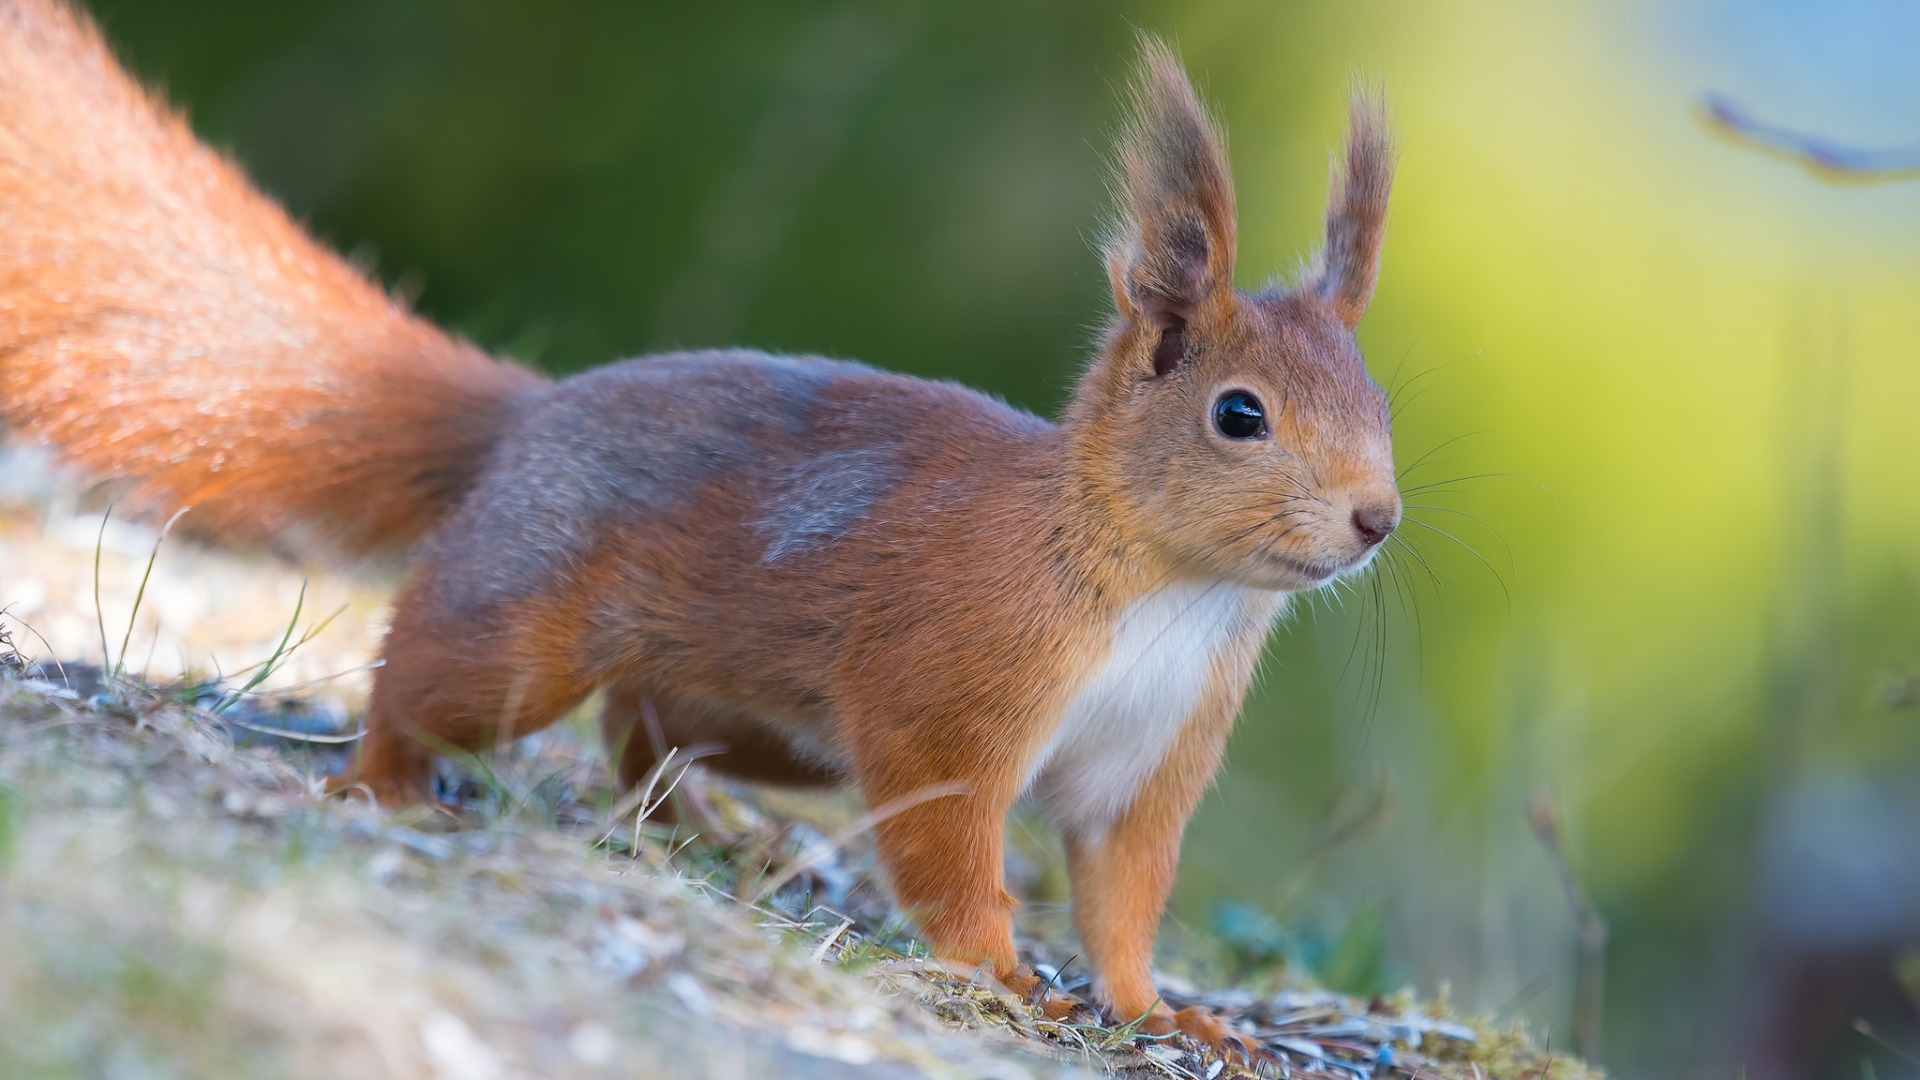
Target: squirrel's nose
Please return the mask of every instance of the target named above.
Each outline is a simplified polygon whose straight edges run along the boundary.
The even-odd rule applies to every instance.
[[[1397,525],[1399,515],[1398,508],[1390,505],[1377,504],[1369,506],[1355,507],[1352,517],[1354,527],[1367,545],[1374,546],[1384,541]]]

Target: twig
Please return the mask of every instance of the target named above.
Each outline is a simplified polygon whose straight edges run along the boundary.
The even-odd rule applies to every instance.
[[[1528,818],[1534,832],[1551,859],[1575,921],[1579,950],[1577,962],[1574,1008],[1575,1016],[1575,1053],[1591,1062],[1597,1060],[1600,1048],[1605,970],[1605,954],[1609,933],[1607,922],[1597,911],[1574,871],[1566,847],[1557,807],[1549,795],[1539,791],[1529,801]]]
[[[1723,95],[1709,94],[1702,101],[1707,126],[1746,146],[1798,164],[1820,178],[1832,181],[1877,182],[1920,178],[1920,147],[1873,150],[1849,146],[1823,136],[1799,132],[1758,120],[1742,106]]]

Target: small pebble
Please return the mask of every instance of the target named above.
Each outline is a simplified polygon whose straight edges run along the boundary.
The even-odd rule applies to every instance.
[[[705,988],[691,975],[685,972],[675,972],[665,980],[666,987],[685,1008],[698,1015],[706,1015],[711,1011],[712,1005],[710,996]]]

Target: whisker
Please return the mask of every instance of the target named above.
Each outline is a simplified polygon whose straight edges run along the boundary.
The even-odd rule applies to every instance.
[[[1404,387],[1396,387],[1397,392],[1389,392],[1389,400],[1392,405],[1390,419],[1397,418],[1400,413],[1411,401],[1396,401],[1397,393],[1404,393],[1410,391],[1424,379],[1438,374],[1478,356],[1480,352],[1476,351],[1443,364],[1427,369],[1412,377]],[[1424,388],[1416,398],[1425,392]]]
[[[1409,406],[1443,384],[1435,383],[1422,388],[1400,402],[1390,406],[1389,425],[1397,423],[1400,416]]]
[[[1426,573],[1437,590],[1441,583],[1439,578],[1430,565],[1412,544],[1407,540],[1399,532],[1389,535],[1389,541],[1398,545],[1400,549],[1415,560]]]
[[[1401,355],[1389,380],[1389,386],[1386,392],[1390,402],[1400,389],[1400,377],[1407,361],[1418,344],[1425,334],[1423,329],[1408,345]],[[1416,373],[1415,382],[1426,372]]]
[[[1372,629],[1366,636],[1367,646],[1364,662],[1370,677],[1356,696],[1356,706],[1360,711],[1360,719],[1357,749],[1363,751],[1370,743],[1371,735],[1377,720],[1385,677],[1386,627],[1384,600],[1381,583],[1377,573],[1370,572],[1365,579],[1367,597],[1371,602],[1361,606],[1360,627],[1365,630],[1370,616]]]
[[[1420,458],[1400,471],[1396,475],[1396,481],[1403,479],[1417,470],[1425,464],[1437,453],[1455,444],[1467,439],[1488,434],[1485,430],[1465,433],[1443,441],[1422,454]]]
[[[1410,602],[1413,631],[1417,682],[1424,686],[1424,635],[1423,614],[1420,606],[1417,582],[1411,579],[1410,568],[1405,576],[1403,602]],[[1403,552],[1389,548],[1382,553],[1387,559],[1387,568],[1395,580],[1399,589],[1403,580],[1402,569],[1406,569],[1399,559]]]
[[[1336,686],[1344,682],[1348,673],[1352,668],[1355,658],[1359,656],[1365,627],[1364,608],[1361,608],[1362,614],[1357,615],[1353,639],[1341,670],[1334,680]],[[1350,590],[1352,586],[1350,582],[1336,578],[1331,584],[1334,589],[1346,588]]]
[[[1509,610],[1511,611],[1511,595],[1503,578],[1495,567],[1473,547],[1452,534],[1429,523],[1410,517],[1402,519],[1435,533],[1451,541],[1465,550],[1483,565],[1495,579],[1501,589]]]
[[[1430,504],[1406,504],[1403,509],[1451,514],[1477,523],[1486,529],[1502,546],[1511,569],[1514,561],[1512,549],[1498,529],[1481,517],[1472,513],[1454,508]]]
[[[1416,495],[1430,491],[1440,489],[1448,485],[1483,479],[1500,478],[1527,480],[1532,479],[1521,474],[1501,472],[1487,472],[1451,478],[1401,489],[1402,496]]]

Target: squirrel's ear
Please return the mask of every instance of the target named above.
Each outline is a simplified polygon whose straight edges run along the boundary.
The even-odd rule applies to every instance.
[[[1161,330],[1163,340],[1154,357],[1155,375],[1164,374],[1180,361],[1186,324],[1203,300],[1216,289],[1230,288],[1234,250],[1234,195],[1221,136],[1201,105],[1174,54],[1156,38],[1142,34],[1140,64],[1132,90],[1129,113],[1117,144],[1115,180],[1119,219],[1104,249],[1120,317]]]
[[[1336,163],[1332,179],[1325,245],[1304,289],[1330,304],[1338,318],[1349,328],[1356,327],[1364,314],[1375,287],[1394,167],[1393,152],[1383,104],[1356,87],[1350,99],[1350,118],[1343,170]]]

